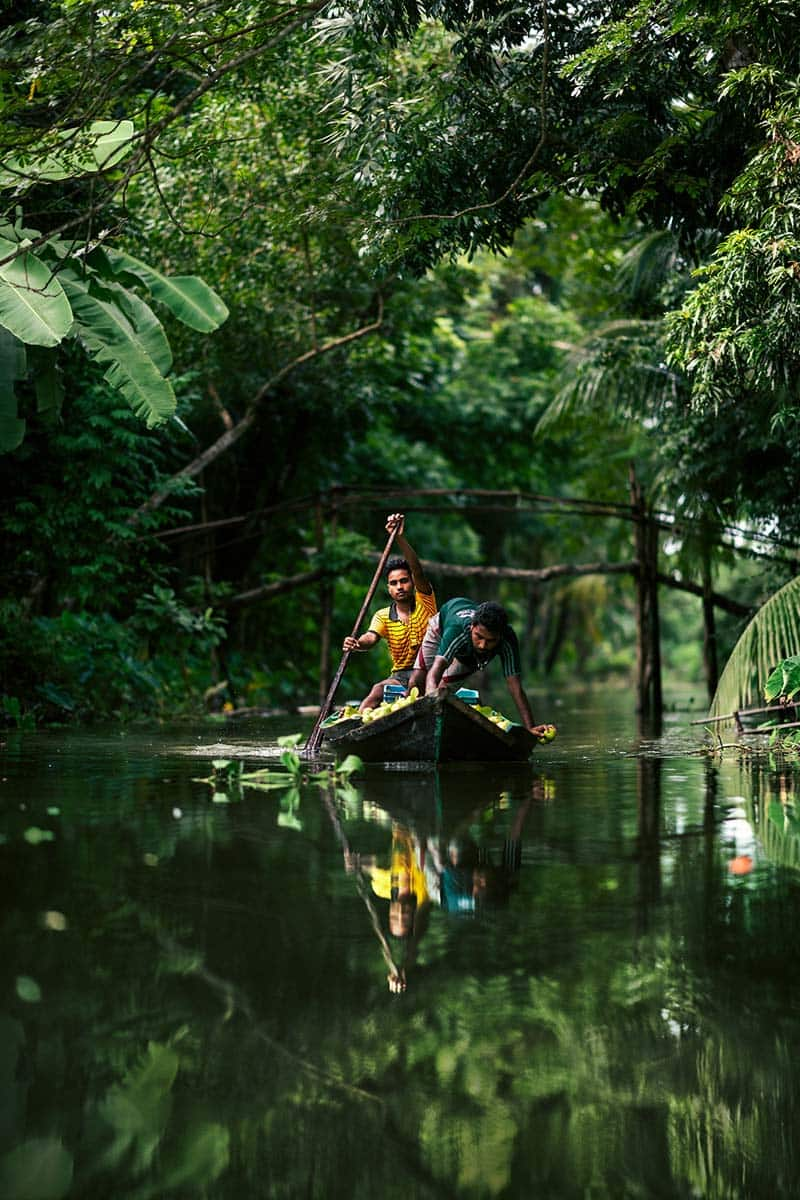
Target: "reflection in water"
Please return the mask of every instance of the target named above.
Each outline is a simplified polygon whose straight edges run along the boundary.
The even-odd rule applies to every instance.
[[[800,964],[800,887],[795,767],[719,762],[654,748],[637,757],[588,741],[585,721],[579,753],[562,747],[539,769],[448,770],[429,775],[374,771],[332,791],[300,778],[274,790],[247,786],[247,771],[195,762],[132,738],[93,751],[90,738],[8,746],[0,801],[0,1198],[52,1200],[343,1197],[638,1197],[794,1197],[800,1176],[794,1121],[800,1098],[795,1062],[800,1016],[794,981]],[[745,855],[754,869],[736,876],[729,863]],[[402,998],[388,994],[387,976],[407,988]]]
[[[524,781],[524,797],[515,804],[506,838],[495,854],[487,841],[476,842],[470,828],[482,826],[499,808],[512,808],[508,792],[492,793],[490,785],[481,805],[454,822],[452,818],[463,804],[463,777],[437,772],[416,777],[412,805],[395,818],[373,802],[369,805],[369,819],[391,826],[391,842],[384,857],[353,852],[344,831],[333,788],[326,797],[326,806],[344,854],[345,870],[357,876],[359,892],[364,900],[390,972],[387,979],[390,991],[404,993],[433,909],[463,916],[474,916],[508,903],[522,860],[522,834],[532,803],[556,796],[553,781],[520,769],[513,778],[516,785]],[[398,950],[393,953],[365,886],[366,879],[374,896],[386,902],[386,927]],[[459,804],[446,806],[441,798],[447,784],[459,786]],[[451,822],[445,825],[444,811],[451,813]]]

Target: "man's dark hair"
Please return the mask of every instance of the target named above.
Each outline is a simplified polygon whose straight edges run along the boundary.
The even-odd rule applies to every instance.
[[[487,601],[479,604],[476,608],[471,622],[473,626],[481,625],[490,633],[504,635],[508,627],[508,616],[506,611],[498,602]]]
[[[388,560],[384,572],[384,578],[388,579],[389,574],[393,571],[404,568],[411,577],[412,573],[409,564],[403,557],[393,557]]]

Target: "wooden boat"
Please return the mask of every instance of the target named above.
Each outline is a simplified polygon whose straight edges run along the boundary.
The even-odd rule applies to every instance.
[[[538,741],[525,727],[515,725],[506,731],[454,695],[441,692],[420,699],[367,724],[357,718],[339,721],[324,728],[323,744],[338,755],[355,754],[365,762],[403,762],[433,764],[452,762],[525,762]]]

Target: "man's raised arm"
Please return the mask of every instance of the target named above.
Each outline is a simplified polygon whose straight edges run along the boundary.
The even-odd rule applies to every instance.
[[[422,594],[429,595],[433,590],[430,582],[427,578],[418,555],[404,535],[405,516],[401,513],[389,514],[386,524],[387,532],[391,532],[394,528],[399,526],[399,530],[395,540],[395,544],[409,565],[416,590]]]

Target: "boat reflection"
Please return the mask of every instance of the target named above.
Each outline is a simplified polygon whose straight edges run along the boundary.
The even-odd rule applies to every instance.
[[[405,992],[419,955],[420,944],[439,913],[448,917],[476,917],[508,904],[523,866],[522,843],[532,810],[555,799],[555,783],[527,766],[510,771],[460,768],[432,773],[369,777],[361,789],[348,795],[348,805],[333,787],[326,794],[326,808],[342,848],[344,868],[352,877],[368,912],[388,970],[387,981],[391,993]],[[348,836],[348,824],[357,832],[365,824],[385,829],[384,846],[376,852],[365,852]]]

